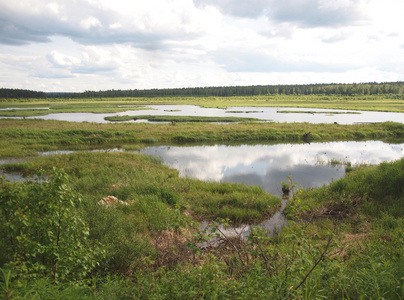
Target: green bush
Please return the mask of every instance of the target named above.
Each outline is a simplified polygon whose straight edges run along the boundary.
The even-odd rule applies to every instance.
[[[45,180],[42,174],[38,174],[38,179],[34,182],[12,183],[6,182],[2,179],[0,194],[0,244],[2,249],[0,261],[2,265],[6,264],[21,276],[50,276],[55,282],[67,280],[81,279],[87,276],[91,270],[97,266],[99,257],[102,251],[92,247],[88,238],[89,228],[81,217],[79,212],[80,196],[72,190],[69,184],[69,176],[61,169],[54,168],[51,173],[49,179]]]

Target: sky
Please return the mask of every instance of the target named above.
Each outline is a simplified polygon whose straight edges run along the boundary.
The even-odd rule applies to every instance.
[[[131,0],[0,0],[0,88],[18,88],[49,92],[80,92],[88,90],[171,88],[191,87],[294,84],[382,82],[404,81],[404,0]]]

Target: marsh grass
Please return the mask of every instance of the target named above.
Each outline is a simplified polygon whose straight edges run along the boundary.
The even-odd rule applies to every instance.
[[[285,211],[287,215],[299,224],[305,224],[305,228],[313,227],[318,232],[332,226],[338,226],[338,233],[336,237],[341,248],[332,256],[342,258],[345,265],[335,265],[340,273],[337,277],[340,282],[332,284],[335,294],[345,298],[386,299],[403,299],[403,262],[404,252],[402,248],[403,239],[404,205],[403,197],[404,167],[404,159],[389,163],[383,163],[377,166],[363,166],[353,167],[352,171],[343,178],[333,182],[328,186],[316,189],[302,190],[294,194]]]
[[[289,215],[318,217],[327,216],[339,218],[344,217],[358,210],[363,213],[373,217],[380,217],[382,212],[398,218],[404,216],[404,204],[403,200],[404,190],[404,159],[389,163],[382,163],[376,166],[366,166],[362,165],[353,168],[345,177],[331,183],[329,186],[316,189],[301,191],[296,196],[294,200],[290,202],[286,210]],[[295,211],[295,209],[300,209],[300,211]]]
[[[326,160],[324,159],[318,158],[316,162],[316,165],[328,165],[332,167],[338,167],[345,166],[345,171],[348,172],[352,169],[351,164],[351,162],[344,160],[334,158]]]
[[[171,97],[131,98],[101,98],[79,99],[0,99],[0,107],[12,107],[16,105],[23,106],[28,105],[77,104],[77,106],[87,104],[96,104],[100,106],[127,105],[138,105],[142,106],[153,105],[162,105],[166,104],[173,105],[196,105],[204,107],[224,108],[241,106],[246,107],[298,107],[315,108],[336,109],[355,110],[404,112],[404,104],[402,100],[397,98],[393,95],[350,96],[320,95],[260,95],[262,96],[218,97]]]
[[[223,125],[207,123],[180,123],[175,126],[168,124],[125,123],[109,124],[82,123],[46,120],[22,120],[0,119],[0,135],[2,147],[0,151],[0,157],[6,157],[32,155],[37,151],[46,151],[46,149],[82,149],[107,148],[154,143],[170,143],[203,142],[207,143],[218,142],[224,143],[237,142],[271,142],[275,141],[300,142],[341,140],[353,140],[374,139],[383,140],[404,138],[404,124],[390,122],[371,124],[346,125],[295,123],[273,123],[247,122]],[[304,139],[304,133],[311,132],[309,138]]]
[[[260,187],[238,184],[207,182],[185,178],[178,178],[178,172],[162,165],[161,160],[157,157],[132,153],[108,153],[100,152],[94,153],[80,152],[71,154],[43,157],[20,164],[5,164],[1,167],[6,171],[31,173],[38,169],[53,166],[63,167],[73,178],[77,189],[87,198],[94,202],[108,196],[114,196],[123,201],[133,200],[134,205],[139,201],[148,201],[153,207],[160,206],[172,209],[177,206],[182,207],[196,219],[215,219],[221,216],[235,221],[258,220],[273,213],[280,204],[280,199],[265,192]]]
[[[213,117],[191,116],[166,116],[144,115],[138,116],[117,116],[105,117],[105,120],[114,122],[118,122],[135,120],[147,120],[153,122],[173,122],[171,121],[180,122],[220,122],[224,123],[237,122],[244,122],[259,121],[258,119],[250,118],[225,117]]]
[[[244,111],[230,110],[226,110],[226,113],[248,113],[246,114],[251,113],[259,113],[263,111]]]
[[[74,103],[70,103],[72,102],[57,104],[53,103],[46,103],[46,106],[39,104],[17,104],[11,103],[8,105],[2,104],[0,108],[17,108],[19,109],[0,110],[0,116],[9,117],[24,117],[41,116],[53,113],[113,113],[122,112],[130,110],[139,110],[152,109],[147,107],[141,106],[132,106],[128,107],[116,102],[99,102],[87,101],[89,102]],[[42,107],[45,109],[37,109]]]
[[[277,113],[297,113],[314,114],[325,114],[329,115],[342,114],[360,114],[360,112],[352,112],[346,111],[348,112],[332,111],[304,111],[298,110],[300,111],[294,110],[278,110]]]
[[[265,217],[272,215],[280,206],[280,199],[265,192],[260,188],[256,186],[247,186],[242,184],[226,183],[218,183],[214,182],[206,183],[202,181],[193,181],[197,184],[190,186],[185,198],[188,202],[193,203],[192,212],[199,220],[214,220],[219,217],[222,218],[228,218],[237,224],[238,223],[255,220],[256,221],[261,220]]]

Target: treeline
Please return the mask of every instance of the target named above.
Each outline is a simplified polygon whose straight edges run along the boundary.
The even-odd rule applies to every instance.
[[[155,97],[178,96],[215,96],[219,97],[240,96],[277,95],[321,95],[352,96],[383,95],[393,95],[400,98],[404,98],[404,82],[398,82],[380,83],[372,82],[374,83],[334,84],[319,84],[297,85],[269,85],[247,86],[198,87],[157,89],[110,90],[100,91],[87,91],[79,93],[67,93],[63,92],[57,93],[52,93],[36,92],[27,90],[5,89],[0,89],[0,98],[102,98],[125,97]]]
[[[102,98],[117,97],[152,97],[175,96],[215,96],[219,97],[240,96],[275,95],[332,95],[345,96],[389,94],[402,96],[404,93],[404,82],[393,82],[391,83],[371,83],[349,84],[320,84],[298,85],[270,85],[248,86],[203,87],[177,88],[168,89],[120,90],[92,91],[86,91],[82,93],[48,93],[46,97],[53,98],[89,98],[98,97]]]
[[[13,89],[1,88],[0,91],[0,98],[47,98],[46,93],[42,92],[20,89]]]

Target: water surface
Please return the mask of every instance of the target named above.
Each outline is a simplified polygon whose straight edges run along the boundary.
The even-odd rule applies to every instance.
[[[227,109],[211,108],[206,108],[190,105],[147,105],[151,110],[129,110],[124,112],[112,113],[52,113],[42,116],[28,117],[30,118],[47,119],[78,122],[85,122],[108,123],[104,118],[111,116],[122,116],[127,115],[131,116],[150,115],[190,116],[229,117],[237,117],[256,118],[263,121],[284,122],[336,123],[343,124],[367,123],[391,121],[404,123],[404,113],[384,112],[356,111],[308,108],[263,107],[228,107]],[[297,111],[297,113],[278,113],[278,111]],[[342,112],[355,112],[358,114],[339,114]],[[298,113],[298,111],[310,111],[314,114],[306,113]],[[332,111],[337,114],[328,113]],[[140,120],[136,122],[145,122]]]
[[[318,187],[340,178],[346,173],[344,164],[349,163],[353,165],[364,164],[379,164],[380,162],[396,160],[404,156],[404,144],[390,144],[379,141],[365,141],[363,142],[337,142],[302,144],[249,145],[230,146],[222,145],[200,146],[161,146],[145,148],[142,152],[160,157],[165,164],[179,171],[180,176],[194,178],[202,180],[222,182],[241,182],[251,185],[257,185],[274,195],[281,195],[281,182],[286,180],[286,176],[292,176],[293,181],[305,188],[312,187]],[[336,161],[342,164],[330,163]]]

